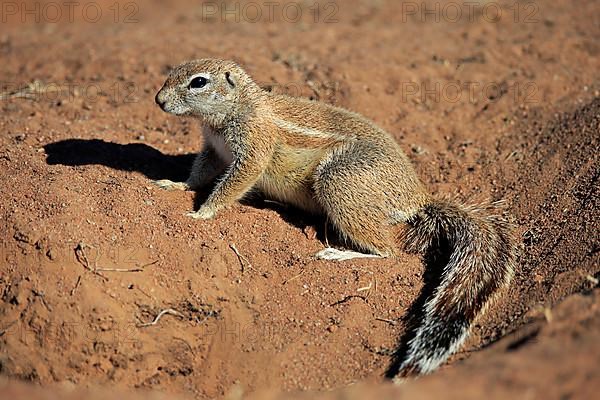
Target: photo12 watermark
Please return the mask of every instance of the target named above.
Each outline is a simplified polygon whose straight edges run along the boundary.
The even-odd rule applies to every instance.
[[[173,312],[168,317],[164,316],[155,323],[144,323],[139,321],[114,319],[111,315],[98,316],[97,320],[85,322],[59,319],[38,324],[32,324],[31,321],[17,320],[4,326],[0,326],[0,337],[6,339],[15,339],[26,345],[40,345],[46,348],[55,350],[68,347],[74,343],[87,343],[93,345],[100,343],[113,347],[132,345],[138,347],[146,340],[145,335],[153,330],[155,334],[161,331],[161,326],[172,326],[175,321],[185,324],[185,330],[194,335],[197,341],[195,345],[202,345],[219,342],[225,345],[233,346],[240,345],[245,346],[263,344],[270,344],[276,347],[280,347],[297,341],[303,334],[303,329],[299,327],[291,327],[287,324],[244,324],[231,320],[225,320],[221,318],[207,318],[198,323],[189,320],[186,315]],[[323,329],[323,335],[328,334]]]
[[[309,79],[301,81],[277,82],[256,82],[262,89],[274,95],[283,95],[298,98],[305,98],[324,102],[330,104],[337,104],[342,100],[343,84],[341,81],[333,80],[314,80]]]
[[[403,23],[411,22],[428,23],[426,22],[440,23],[477,22],[498,23],[502,21],[509,21],[515,23],[539,23],[539,8],[538,4],[532,1],[501,2],[475,1],[468,1],[458,2],[454,1],[446,2],[420,2],[408,1],[402,2],[401,11],[401,19]]]
[[[527,104],[539,102],[538,93],[538,88],[535,82],[516,82],[512,83],[502,82],[455,81],[445,82],[415,82],[409,81],[399,83],[399,95],[403,103],[416,102],[424,103],[428,102],[441,103],[450,103],[467,102],[473,104],[477,104],[483,102],[499,102],[503,97],[516,104]]]
[[[26,345],[41,345],[46,348],[57,349],[67,347],[71,344],[80,341],[92,344],[99,343],[104,343],[115,346],[131,343],[136,343],[140,341],[138,325],[134,322],[109,320],[109,322],[100,322],[96,325],[80,322],[66,321],[59,321],[47,322],[42,325],[31,324],[26,321],[20,320],[0,329],[1,336],[6,339],[14,338]]]
[[[37,1],[33,2],[29,1],[2,1],[0,5],[0,21],[5,24],[9,22],[19,22],[24,24],[55,23],[72,23],[82,21],[88,23],[98,23],[102,21],[127,24],[138,23],[140,8],[138,3],[133,1],[108,3],[102,2],[56,1],[41,2]]]
[[[71,81],[59,82],[50,82],[46,83],[35,79],[34,81],[28,84],[13,82],[0,82],[0,100],[19,99],[23,99],[41,102],[74,102],[78,99],[86,103],[96,103],[100,101],[105,100],[112,104],[123,104],[139,102],[138,89],[135,83],[121,80],[109,82],[75,82]]]
[[[213,22],[218,21],[224,23],[228,22],[265,23],[281,22],[296,23],[302,21],[314,23],[323,23],[330,24],[339,22],[338,15],[339,11],[339,7],[338,3],[331,1],[300,2],[254,1],[216,1],[203,2],[201,8],[201,18],[202,22]]]

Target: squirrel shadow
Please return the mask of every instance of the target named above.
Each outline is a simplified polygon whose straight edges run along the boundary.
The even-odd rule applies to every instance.
[[[181,182],[187,179],[197,153],[191,153],[179,155],[172,155],[166,154],[144,143],[119,144],[98,139],[68,139],[44,145],[47,157],[46,162],[50,165],[80,166],[87,165],[103,165],[113,169],[141,173],[151,180],[167,179],[177,182]],[[323,221],[317,217],[312,216],[292,207],[282,204],[267,201],[262,194],[254,192],[242,200],[241,203],[259,209],[270,209],[275,211],[288,223],[302,230],[309,226],[314,226],[317,233],[317,239],[323,242],[329,237],[332,243],[338,244],[335,234],[326,235]],[[196,210],[202,205],[214,187],[214,182],[196,191],[194,206]]]
[[[174,181],[186,181],[194,159],[195,154],[174,155],[167,155],[152,147],[142,143],[121,144],[95,139],[69,139],[48,144],[44,146],[47,157],[47,164],[54,165],[80,166],[85,165],[103,165],[114,169],[126,171],[136,171],[142,173],[151,180],[168,179]]]

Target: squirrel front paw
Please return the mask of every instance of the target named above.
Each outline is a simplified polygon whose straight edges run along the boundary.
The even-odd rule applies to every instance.
[[[215,209],[211,207],[202,206],[199,210],[194,212],[190,212],[186,214],[189,217],[196,219],[202,219],[206,220],[214,218],[216,214],[216,209]]]

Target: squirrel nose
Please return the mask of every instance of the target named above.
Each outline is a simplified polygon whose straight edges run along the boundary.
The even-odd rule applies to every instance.
[[[159,91],[155,97],[155,101],[162,109],[167,100],[163,100],[160,95],[162,91]]]

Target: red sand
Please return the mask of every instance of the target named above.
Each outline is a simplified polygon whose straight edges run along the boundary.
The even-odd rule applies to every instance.
[[[108,1],[97,3],[105,17],[95,24],[80,15],[53,23],[4,14],[0,39],[2,93],[0,123],[0,204],[2,257],[0,267],[0,375],[42,385],[35,390],[8,382],[3,398],[62,395],[62,390],[108,387],[130,392],[147,389],[197,398],[267,392],[339,389],[360,381],[367,385],[345,389],[354,398],[403,394],[411,398],[457,397],[591,399],[600,387],[599,300],[599,220],[598,161],[600,108],[598,3],[560,1],[537,4],[532,20],[530,8],[492,22],[483,17],[454,23],[448,19],[418,21],[395,1],[345,1],[315,17],[306,11],[297,23],[278,15],[253,23],[207,16],[201,5],[181,1],[140,3],[137,11],[121,4],[116,24]],[[256,199],[225,211],[212,221],[194,221],[183,215],[197,204],[193,193],[165,192],[151,185],[149,179],[183,179],[200,142],[197,123],[165,115],[152,102],[171,65],[201,57],[235,58],[266,88],[335,103],[366,115],[393,134],[413,160],[422,179],[433,192],[458,193],[462,198],[506,198],[523,240],[519,269],[509,290],[479,322],[467,346],[437,373],[393,389],[382,380],[391,352],[404,330],[403,318],[422,287],[423,268],[418,257],[336,263],[313,260],[312,255],[324,246],[323,221],[312,219],[295,210]],[[183,316],[165,315],[155,326],[138,327],[169,307]],[[143,272],[90,272],[85,267],[133,269],[143,267]],[[75,249],[82,243],[87,260],[77,259]],[[243,266],[232,245],[252,264]],[[132,9],[138,22],[124,23]],[[17,91],[36,81],[32,90]]]

